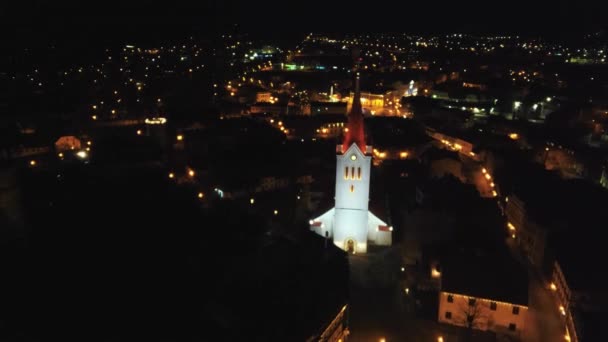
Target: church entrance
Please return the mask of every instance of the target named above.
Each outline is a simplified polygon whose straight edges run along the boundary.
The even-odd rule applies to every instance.
[[[352,239],[348,239],[346,243],[346,251],[349,253],[354,254],[355,250],[355,244],[353,240]]]

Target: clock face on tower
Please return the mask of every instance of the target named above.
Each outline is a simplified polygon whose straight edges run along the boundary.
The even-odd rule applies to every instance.
[[[358,158],[357,157],[355,154],[352,154],[350,157],[351,160],[354,161]]]

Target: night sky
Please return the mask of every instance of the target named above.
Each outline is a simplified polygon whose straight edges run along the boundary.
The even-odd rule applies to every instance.
[[[234,23],[240,23],[242,31],[261,35],[275,39],[285,35],[296,35],[311,31],[318,32],[388,32],[441,33],[445,32],[543,34],[563,35],[574,32],[587,32],[604,28],[606,24],[601,19],[608,6],[605,1],[589,0],[562,0],[550,1],[532,0],[494,1],[469,0],[457,1],[365,1],[359,6],[353,1],[280,1],[276,0],[254,1],[227,1],[217,0],[183,1],[145,1],[141,0],[121,1],[114,0],[104,1],[52,1],[34,0],[30,1],[3,1],[0,7],[0,25],[4,26],[2,32],[14,40],[83,39],[135,39],[152,36],[167,37],[184,33],[203,33],[221,32]]]

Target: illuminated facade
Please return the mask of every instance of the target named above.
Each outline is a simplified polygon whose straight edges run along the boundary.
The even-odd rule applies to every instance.
[[[492,299],[475,297],[442,291],[440,292],[438,322],[466,327],[472,325],[472,328],[485,331],[487,330],[504,333],[508,333],[520,335],[524,328],[528,309],[526,305],[511,303]]]
[[[318,217],[310,221],[310,229],[327,238],[332,238],[335,245],[350,253],[367,253],[368,243],[377,245],[388,246],[392,245],[392,228],[369,211],[369,190],[372,153],[372,147],[365,143],[363,119],[359,88],[359,78],[357,75],[357,84],[352,108],[348,118],[348,123],[343,144],[336,146],[337,156],[335,199],[335,207]]]

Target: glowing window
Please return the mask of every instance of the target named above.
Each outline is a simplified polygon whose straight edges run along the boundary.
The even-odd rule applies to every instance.
[[[355,170],[354,166],[352,167],[351,168],[351,179],[355,180],[353,179],[355,179]]]
[[[345,167],[345,170],[344,179],[348,179],[349,173],[349,168],[347,167]]]
[[[357,172],[357,176],[358,180],[361,180],[361,167],[358,167]]]
[[[350,192],[353,193],[354,191],[354,185],[351,185],[350,188]]]

